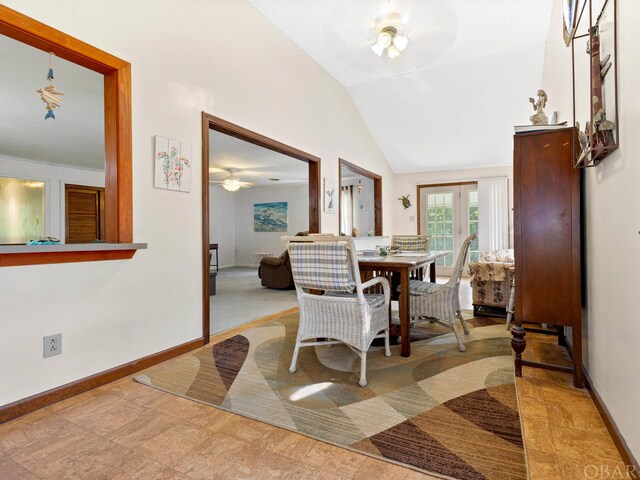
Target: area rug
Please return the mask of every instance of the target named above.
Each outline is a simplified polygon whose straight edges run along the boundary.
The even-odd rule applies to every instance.
[[[411,357],[400,357],[399,346],[392,347],[392,358],[384,357],[382,347],[371,347],[368,363],[367,388],[358,387],[359,359],[351,350],[342,345],[301,348],[296,373],[288,373],[297,331],[298,314],[294,313],[254,328],[221,342],[168,362],[135,379],[153,387],[359,452],[443,478],[466,479],[527,479],[527,473],[509,337],[503,322],[495,319],[468,319],[470,333],[466,338],[467,352],[459,352],[451,330],[435,323],[426,323],[413,328]]]

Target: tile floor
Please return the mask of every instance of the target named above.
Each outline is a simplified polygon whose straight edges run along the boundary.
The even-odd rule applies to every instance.
[[[433,477],[314,440],[294,433],[171,395],[137,383],[128,377],[0,425],[0,480],[63,479],[119,480],[272,479],[429,479]],[[553,479],[570,480],[586,478],[585,469],[592,465],[624,468],[622,461],[587,392],[572,388],[569,375],[526,368],[522,379],[517,380],[531,480]],[[529,346],[525,354],[527,358],[545,361],[566,361],[566,354],[557,346],[554,338],[537,334],[528,334]],[[256,324],[252,323],[213,338],[216,343]],[[262,324],[274,317],[258,320]]]

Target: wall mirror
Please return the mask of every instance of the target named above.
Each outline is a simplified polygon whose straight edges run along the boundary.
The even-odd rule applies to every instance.
[[[4,192],[0,197],[0,266],[7,266],[132,258],[137,248],[147,248],[143,245],[132,244],[131,113],[131,67],[129,63],[0,4],[0,58],[2,71],[0,117],[0,175]],[[43,235],[54,236],[69,243],[106,242],[93,247],[51,248],[46,250],[15,245]],[[45,119],[46,106],[36,91],[50,86],[48,69],[53,68],[53,82],[63,94],[60,108],[52,109],[56,119]]]
[[[104,79],[103,75],[6,36],[0,35],[0,148],[0,244],[23,244],[43,236],[59,238],[63,243],[84,243],[105,241],[105,212]],[[51,84],[56,85],[56,92],[61,92],[61,106],[49,113],[37,90]],[[47,78],[50,71],[54,76],[50,83]]]
[[[374,236],[382,236],[382,181],[380,176],[347,161],[340,159],[339,164],[340,191],[339,202],[339,222],[341,235]]]
[[[616,0],[586,0],[577,3],[580,14],[577,20],[576,32],[571,42],[573,75],[573,108],[574,124],[578,127],[580,140],[576,166],[583,167],[594,167],[619,147],[619,133],[617,99],[617,35]]]

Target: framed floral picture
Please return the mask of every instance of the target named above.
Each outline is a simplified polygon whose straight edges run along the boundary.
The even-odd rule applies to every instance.
[[[190,192],[191,186],[191,145],[163,137],[155,136],[155,154],[154,158],[155,164],[154,183],[154,187],[161,189],[185,192]]]

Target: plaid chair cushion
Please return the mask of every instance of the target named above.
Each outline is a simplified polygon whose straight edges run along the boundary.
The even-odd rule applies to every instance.
[[[407,236],[405,237],[394,237],[392,247],[396,247],[403,251],[426,251],[427,247],[427,239],[416,236]]]
[[[346,242],[300,242],[290,244],[289,248],[292,271],[295,283],[302,288],[338,292],[351,292],[355,286],[351,270],[349,254]]]
[[[385,302],[384,295],[382,294],[365,294],[365,299],[368,303],[370,307],[374,308],[383,306]],[[356,298],[357,294],[353,293],[339,292],[330,292],[324,295],[326,296],[335,297],[352,298]]]
[[[410,295],[426,295],[438,292],[440,290],[446,286],[443,284],[439,284],[433,283],[417,280],[410,280]]]

